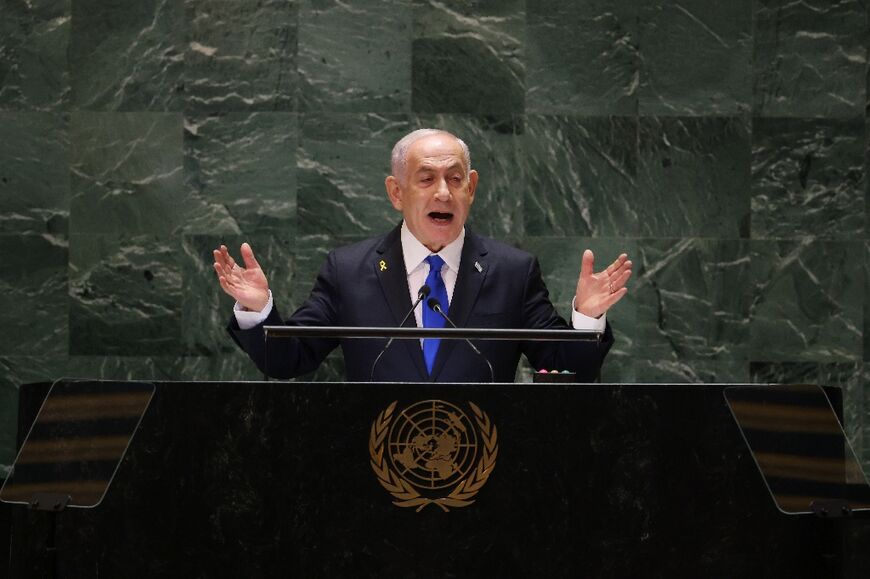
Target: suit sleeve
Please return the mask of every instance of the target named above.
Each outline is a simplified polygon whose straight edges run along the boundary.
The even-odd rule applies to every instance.
[[[316,370],[329,353],[339,345],[338,339],[308,338],[272,338],[266,343],[263,327],[267,325],[312,326],[330,326],[337,325],[340,318],[338,289],[338,271],[334,253],[330,253],[319,273],[310,295],[300,308],[287,320],[283,320],[275,306],[264,322],[248,330],[241,330],[233,315],[230,321],[228,330],[232,338],[264,374],[273,377],[283,379],[295,377]]]
[[[601,340],[596,342],[580,341],[548,342],[540,341],[523,343],[523,351],[534,369],[568,370],[576,373],[578,382],[592,382],[598,379],[603,360],[613,343],[612,331],[608,322]],[[549,294],[542,277],[539,262],[535,257],[530,262],[524,296],[524,326],[529,329],[562,329],[566,331],[573,331],[570,325],[558,314],[549,298]]]

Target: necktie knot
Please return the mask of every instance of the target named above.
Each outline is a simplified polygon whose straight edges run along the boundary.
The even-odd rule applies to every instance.
[[[426,259],[430,266],[430,271],[440,272],[441,269],[445,262],[440,256],[436,255],[429,255]]]

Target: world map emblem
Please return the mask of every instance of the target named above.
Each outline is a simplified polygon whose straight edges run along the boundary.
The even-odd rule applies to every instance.
[[[454,404],[441,400],[425,400],[396,411],[398,400],[391,403],[372,424],[369,443],[370,462],[379,482],[394,498],[393,504],[402,507],[415,507],[418,512],[433,503],[446,512],[453,508],[470,506],[494,469],[498,451],[496,427],[478,406],[468,401],[469,414]]]

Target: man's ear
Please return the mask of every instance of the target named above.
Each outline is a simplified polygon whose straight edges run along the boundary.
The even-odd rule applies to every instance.
[[[476,170],[471,170],[469,173],[469,196],[473,202],[474,195],[478,181],[479,176]]]
[[[402,211],[401,189],[397,178],[391,175],[385,178],[385,187],[389,199],[394,208],[398,211]]]

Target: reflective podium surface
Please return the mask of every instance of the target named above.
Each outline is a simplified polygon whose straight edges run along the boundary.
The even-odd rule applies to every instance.
[[[157,383],[154,398],[104,500],[97,508],[63,512],[57,520],[58,567],[63,577],[483,577],[870,577],[870,521],[861,515],[827,520],[814,515],[785,516],[775,504],[723,396],[726,385],[401,384],[261,383]],[[19,508],[12,510],[12,565],[17,577],[39,577],[46,523],[41,513]],[[21,424],[30,424],[46,392],[45,384],[22,388]]]

